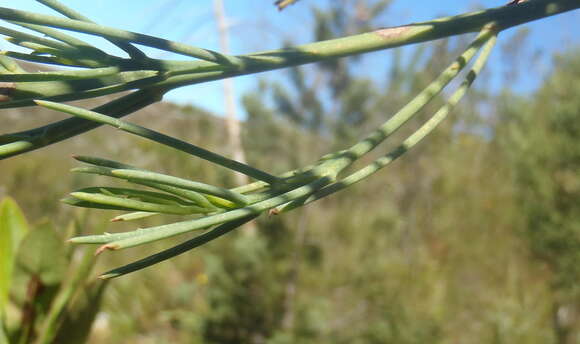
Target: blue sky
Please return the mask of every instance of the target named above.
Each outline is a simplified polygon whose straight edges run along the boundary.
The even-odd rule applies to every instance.
[[[102,24],[157,36],[215,50],[219,49],[211,1],[174,0],[60,0],[65,4],[81,12]],[[309,42],[311,17],[309,9],[312,5],[323,6],[331,0],[304,0],[282,12],[278,12],[272,5],[273,0],[224,0],[230,25],[231,41],[231,51],[239,54],[280,47],[282,39],[290,38],[297,43]],[[550,55],[567,47],[580,44],[580,35],[573,34],[579,30],[580,10],[526,25],[530,32],[530,50],[543,52],[541,62],[531,74],[520,79],[516,87],[523,92],[531,91],[550,69]],[[503,5],[507,0],[467,1],[463,0],[396,0],[379,26],[391,26],[432,19],[442,15],[459,14],[470,10]],[[223,111],[221,85],[220,81],[206,84],[187,87],[168,94],[167,99],[181,103],[191,103],[219,113]],[[34,0],[0,0],[0,6],[45,13],[52,13]],[[388,69],[388,60],[382,57],[390,52],[378,52],[369,57],[369,73],[379,68]],[[256,79],[253,75],[235,79],[237,93],[241,94],[254,86]],[[502,68],[507,68],[496,51],[493,66],[504,65],[504,67],[493,67],[492,72],[496,85],[501,84]],[[515,30],[511,30],[500,37],[500,45],[508,40]],[[174,58],[163,53],[152,51],[154,57]],[[275,71],[261,75],[265,77],[276,77]],[[7,49],[10,45],[2,41],[0,48]]]

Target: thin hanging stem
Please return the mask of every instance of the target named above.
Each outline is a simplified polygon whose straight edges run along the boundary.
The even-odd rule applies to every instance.
[[[340,171],[344,169],[378,146],[399,129],[403,125],[417,114],[428,104],[457,76],[495,32],[493,29],[484,29],[463,53],[451,64],[431,83],[386,122],[366,137],[348,149],[338,153],[335,158],[329,159],[327,163],[322,164],[315,169],[323,170],[330,165],[332,169]]]
[[[497,33],[492,33],[487,39],[481,53],[467,77],[461,85],[449,98],[445,105],[438,110],[430,119],[400,145],[389,153],[363,168],[339,181],[328,186],[315,193],[305,200],[301,205],[305,205],[342,190],[368,177],[377,172],[411,149],[425,138],[429,134],[444,120],[465,94],[485,65],[497,40]],[[288,207],[279,211],[289,211],[295,207]]]

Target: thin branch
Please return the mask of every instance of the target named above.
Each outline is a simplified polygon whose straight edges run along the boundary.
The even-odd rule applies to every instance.
[[[300,206],[308,204],[342,190],[374,174],[395,160],[419,143],[439,125],[444,120],[465,94],[485,65],[495,44],[498,36],[494,34],[487,41],[473,67],[463,83],[449,98],[446,104],[442,107],[423,125],[400,145],[389,153],[363,168],[339,181],[324,188],[310,196],[300,204],[278,209],[279,212],[286,212]]]
[[[200,235],[183,243],[158,253],[132,263],[109,271],[98,277],[102,279],[108,279],[122,276],[123,275],[140,270],[184,253],[211,241],[232,231],[233,230],[258,217],[260,215],[252,215],[247,217],[236,220],[220,225],[208,232]]]
[[[46,15],[0,7],[0,19],[25,23],[41,25],[51,27],[60,28],[68,30],[97,36],[112,40],[118,40],[128,42],[136,43],[155,48],[220,64],[238,64],[235,58],[212,51],[195,47],[185,44],[171,41],[160,38],[128,31],[112,28],[85,21],[62,18]]]
[[[55,0],[35,0],[38,2],[66,16],[71,19],[74,19],[83,21],[93,23],[89,18],[69,8]],[[126,42],[117,40],[108,40],[127,53],[131,57],[137,59],[146,58],[146,55],[140,50],[134,46]]]
[[[67,113],[81,118],[90,120],[102,124],[106,124],[135,135],[143,137],[148,139],[193,155],[235,171],[239,172],[260,180],[273,184],[279,182],[276,177],[250,166],[225,157],[189,143],[144,127],[92,111],[68,105],[57,103],[38,100],[37,104],[50,109]]]

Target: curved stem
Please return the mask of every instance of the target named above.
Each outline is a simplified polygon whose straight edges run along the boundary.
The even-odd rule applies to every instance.
[[[479,50],[496,32],[491,24],[489,28],[483,30],[464,52],[433,81],[416,96],[386,122],[363,139],[348,149],[341,152],[335,158],[329,159],[327,163],[322,164],[317,168],[324,169],[329,164],[340,171],[347,167],[383,142],[403,125],[412,118],[442,91],[461,71],[471,60]]]
[[[468,89],[484,67],[497,40],[497,35],[493,34],[488,39],[473,67],[462,84],[449,98],[446,104],[441,108],[423,125],[411,135],[400,145],[389,153],[363,168],[339,181],[328,186],[316,192],[307,199],[302,205],[310,203],[342,190],[370,176],[386,166],[405,153],[419,143],[439,125],[448,115],[466,93]],[[285,212],[295,208],[291,206],[279,210]]]

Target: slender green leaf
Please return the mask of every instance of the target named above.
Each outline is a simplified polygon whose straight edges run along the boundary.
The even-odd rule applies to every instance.
[[[131,221],[153,216],[158,215],[158,213],[144,212],[134,212],[130,213],[124,214],[114,217],[111,221],[112,222]]]
[[[111,196],[96,193],[74,192],[70,195],[81,200],[95,204],[116,207],[138,211],[156,212],[170,214],[183,215],[203,213],[209,213],[207,209],[194,206],[170,205],[146,202],[121,197]]]
[[[260,215],[253,215],[233,221],[218,226],[210,231],[195,237],[185,242],[165,250],[132,263],[107,272],[100,276],[101,279],[108,279],[117,277],[136,271],[140,270],[174,257],[200,246],[229,232],[258,217]]]

